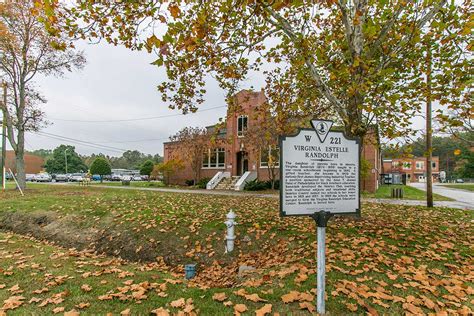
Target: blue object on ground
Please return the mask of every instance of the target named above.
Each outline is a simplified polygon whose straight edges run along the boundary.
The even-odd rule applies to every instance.
[[[188,279],[192,279],[196,274],[196,264],[186,264],[185,267],[185,278]]]

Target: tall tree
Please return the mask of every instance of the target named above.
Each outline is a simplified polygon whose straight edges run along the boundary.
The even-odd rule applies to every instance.
[[[153,64],[166,67],[168,80],[159,86],[164,101],[171,101],[171,106],[187,112],[195,110],[205,97],[205,81],[210,73],[232,95],[238,84],[252,70],[260,71],[262,66],[275,65],[274,69],[266,72],[268,78],[267,95],[277,95],[281,89],[290,87],[294,99],[287,106],[275,111],[282,115],[296,108],[310,113],[321,106],[335,112],[349,136],[364,136],[371,124],[377,123],[382,134],[393,138],[410,132],[411,118],[420,112],[424,97],[418,92],[423,85],[419,78],[419,61],[425,48],[421,41],[424,30],[428,25],[434,33],[433,39],[443,46],[442,54],[449,57],[449,63],[440,64],[451,74],[466,72],[467,61],[453,59],[458,38],[469,36],[470,2],[447,5],[448,0],[404,0],[382,1],[352,0],[317,1],[308,0],[208,1],[163,0],[136,3],[125,1],[111,5],[99,2],[82,2],[68,11],[55,10],[58,16],[67,15],[75,22],[59,26],[65,30],[75,32],[84,38],[102,37],[114,44],[122,43],[127,47],[157,52],[159,57]],[[464,79],[461,89],[449,89],[453,101],[466,86],[465,76],[460,76]],[[166,32],[163,36],[153,33],[159,23],[166,24]],[[457,79],[450,75],[444,81],[451,80],[450,88]],[[459,107],[459,101],[449,106]],[[155,28],[146,28],[144,23]],[[453,61],[461,67],[454,67]]]
[[[189,161],[193,174],[193,179],[195,185],[200,178],[200,171],[202,166],[203,156],[205,152],[212,146],[211,142],[211,138],[206,128],[192,127],[185,127],[177,133],[169,138],[170,140],[179,143],[173,149],[179,156],[184,157]]]
[[[58,34],[54,36],[48,34],[41,22],[43,12],[36,7],[35,1],[23,0],[8,0],[0,3],[0,77],[7,81],[9,94],[7,104],[0,103],[0,107],[6,119],[9,141],[16,155],[16,164],[17,176],[20,187],[24,188],[26,184],[24,159],[25,145],[25,132],[39,130],[43,121],[43,113],[37,105],[45,101],[35,89],[33,79],[38,75],[61,75],[66,71],[70,71],[76,68],[82,68],[85,62],[83,54],[74,50],[71,44],[66,41],[65,37]]]
[[[94,175],[99,175],[101,183],[103,182],[103,176],[106,175],[110,175],[111,173],[111,168],[109,163],[107,159],[103,157],[99,156],[92,162],[90,169],[90,173]]]
[[[60,173],[66,173],[66,163],[67,165],[67,173],[85,172],[89,169],[84,163],[79,155],[75,151],[75,147],[68,145],[61,145],[56,148],[53,151],[52,157],[46,161],[45,166],[46,171],[51,174]]]
[[[149,178],[147,179],[150,180],[150,176],[153,170],[155,163],[151,160],[147,160],[141,165],[140,170],[140,175],[145,175]]]

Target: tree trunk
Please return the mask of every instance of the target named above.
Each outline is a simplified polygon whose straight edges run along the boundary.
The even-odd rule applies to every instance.
[[[102,185],[103,181],[103,177],[101,174],[100,178],[100,182]]]
[[[16,164],[17,180],[19,185],[22,190],[26,188],[25,162],[24,159],[24,131],[20,130],[19,132],[18,130],[18,137],[17,150],[15,151],[16,157]]]
[[[428,45],[427,56],[427,63],[426,82],[427,86],[426,97],[426,156],[427,166],[426,170],[427,198],[427,207],[433,207],[432,172],[432,119],[431,88],[431,49]]]

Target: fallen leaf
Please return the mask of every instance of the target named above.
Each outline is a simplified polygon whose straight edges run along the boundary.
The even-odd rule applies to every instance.
[[[180,298],[180,299],[173,301],[170,303],[171,306],[177,308],[181,308],[185,306],[186,304],[186,302],[184,298]]]
[[[131,310],[129,309],[125,309],[127,310],[124,310],[119,314],[123,316],[127,316],[131,315]]]
[[[348,309],[353,312],[356,312],[358,310],[358,306],[355,304],[351,303],[347,303],[345,304]]]
[[[81,287],[82,290],[86,292],[90,292],[92,289],[92,287],[91,286],[87,284],[83,284]]]
[[[240,315],[240,313],[242,313],[248,310],[246,306],[247,305],[241,304],[236,304],[234,307],[234,312],[236,315]]]
[[[86,302],[81,302],[83,303],[80,303],[74,306],[80,309],[84,309],[90,306],[90,303]]]
[[[156,315],[157,316],[168,316],[170,315],[168,310],[167,310],[162,307],[159,308],[152,311],[151,312],[151,313]]]
[[[306,301],[304,302],[300,302],[299,305],[300,309],[305,309],[309,311],[310,313],[314,313],[316,309],[315,308],[314,304]]]
[[[64,312],[65,308],[66,307],[57,307],[52,310],[54,314],[55,314],[59,313]]]
[[[290,291],[290,293],[282,295],[281,298],[284,303],[290,303],[299,300],[300,294],[299,292],[295,291]]]
[[[212,299],[217,301],[222,302],[227,299],[227,295],[223,292],[221,293],[215,293],[212,297]]]
[[[263,307],[257,310],[256,311],[256,316],[265,316],[267,314],[271,313],[272,309],[272,305],[270,304],[265,304]]]

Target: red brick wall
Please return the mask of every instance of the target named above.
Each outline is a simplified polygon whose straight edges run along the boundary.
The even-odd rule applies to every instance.
[[[35,174],[40,172],[43,171],[43,166],[45,162],[44,159],[38,156],[33,155],[29,154],[25,154],[24,159],[25,157],[25,173],[30,174]],[[7,172],[9,168],[16,174],[16,170],[15,155],[14,151],[7,151],[6,154],[6,166]]]
[[[375,131],[371,129],[368,133],[363,141],[363,147],[361,157],[361,159],[365,159],[370,165],[367,177],[362,180],[361,186],[361,190],[366,192],[373,193],[377,190],[379,184],[380,174],[382,169],[380,152],[378,138]]]

